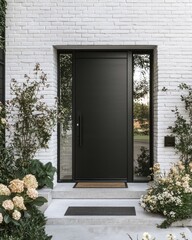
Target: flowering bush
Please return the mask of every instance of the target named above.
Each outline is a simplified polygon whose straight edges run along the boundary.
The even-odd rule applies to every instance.
[[[166,227],[170,226],[173,222],[184,219],[190,218],[192,215],[192,162],[185,164],[180,161],[178,163],[172,166],[168,174],[162,174],[160,168],[160,164],[155,164],[153,168],[154,174],[154,181],[150,188],[148,189],[147,194],[141,197],[141,206],[148,212],[157,213],[161,214],[167,218],[159,227]]]
[[[147,233],[149,232],[144,232],[142,236],[142,240],[156,240],[156,238],[152,237],[151,234]],[[166,235],[166,240],[177,240],[176,236],[174,234],[170,233]],[[182,239],[187,240],[188,240],[187,235],[186,237],[185,233],[180,233],[180,234],[182,238]],[[132,240],[134,239],[128,234],[128,237]],[[138,238],[136,239],[138,240]]]
[[[18,179],[13,179],[15,180],[10,181],[9,185],[7,186],[3,184],[0,184],[0,228],[3,228],[5,225],[10,223],[18,225],[21,218],[26,216],[30,216],[30,212],[32,207],[35,206],[40,206],[44,204],[47,200],[46,199],[42,197],[38,197],[38,193],[36,189],[39,186],[34,175],[28,174],[22,180]]]

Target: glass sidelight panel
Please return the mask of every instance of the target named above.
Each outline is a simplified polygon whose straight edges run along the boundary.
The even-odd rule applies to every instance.
[[[148,180],[148,177],[150,173],[150,55],[146,54],[133,54],[133,120],[134,132],[133,141],[134,139],[133,146],[134,168],[134,180],[139,181],[144,181]]]
[[[60,73],[60,103],[64,109],[64,117],[63,115],[64,120],[62,124],[61,123],[59,127],[60,131],[60,164],[60,179],[67,180],[71,180],[72,178],[72,54],[65,54],[65,53],[59,55]]]

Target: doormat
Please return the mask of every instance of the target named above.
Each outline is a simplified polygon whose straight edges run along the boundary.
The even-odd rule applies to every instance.
[[[126,188],[128,187],[126,182],[77,182],[74,186],[74,188]]]
[[[135,216],[136,214],[135,207],[79,207],[75,206],[77,207],[68,207],[68,208],[64,215],[67,216]]]

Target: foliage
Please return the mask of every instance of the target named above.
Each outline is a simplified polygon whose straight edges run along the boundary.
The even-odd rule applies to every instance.
[[[140,119],[138,120],[147,119],[148,121],[149,117],[149,107],[148,105],[143,103],[135,102],[134,105],[134,119]]]
[[[43,197],[38,197],[38,193],[36,189],[38,185],[38,183],[36,180],[35,176],[28,174],[22,180],[18,179],[15,179],[9,182],[9,185],[0,184],[0,229],[6,229],[6,225],[12,224],[18,226],[20,225],[20,220],[26,216],[30,216],[32,207],[35,206],[40,206],[44,204],[44,203],[48,201]]]
[[[34,70],[34,81],[29,76],[25,75],[25,82],[21,84],[14,79],[12,81],[11,87],[13,99],[8,102],[8,117],[11,124],[9,128],[11,143],[12,148],[15,150],[15,154],[17,165],[21,167],[28,168],[29,163],[39,149],[44,148],[48,148],[48,142],[51,138],[52,132],[57,122],[58,116],[56,102],[53,107],[48,106],[43,100],[44,96],[39,94],[49,87],[47,83],[47,77],[45,73],[40,69],[40,65],[37,63]]]
[[[4,106],[0,101],[0,146],[1,148],[4,147],[5,141],[4,143],[5,134],[5,130],[7,123],[5,117],[6,117],[6,113],[5,113],[6,111]]]
[[[30,216],[25,216],[20,220],[20,224],[18,226],[16,225],[11,223],[5,227],[3,231],[0,232],[0,240],[27,240],[25,239],[32,240],[36,240],[34,239],[41,240],[49,240],[53,237],[47,235],[45,232],[45,228],[46,220],[43,214],[34,206],[31,209],[31,211]]]
[[[66,134],[67,130],[71,130],[70,129],[72,118],[72,54],[61,54],[60,57],[60,105],[62,105],[64,113],[63,116],[63,121],[62,128],[64,135]]]
[[[134,65],[133,74],[135,73],[136,68],[139,68],[141,71],[141,75],[139,81],[136,80],[136,78],[134,78],[134,89],[133,94],[134,100],[137,100],[143,98],[149,91],[149,82],[147,79],[147,73],[149,73],[150,65],[150,56],[146,54],[134,54],[133,61],[134,61]]]
[[[18,169],[15,164],[14,160],[14,156],[11,149],[7,147],[8,148],[2,148],[1,146],[0,151],[0,183],[7,184],[8,182],[16,177],[16,173],[18,170]]]
[[[177,164],[173,165],[168,174],[162,174],[160,170],[160,164],[155,164],[153,168],[154,174],[154,182],[148,190],[146,195],[142,196],[141,201],[141,206],[148,212],[157,213],[161,214],[166,217],[166,218],[159,227],[165,228],[169,226],[174,222],[179,220],[186,219],[192,217],[192,162],[185,164],[180,160]]]
[[[151,174],[150,165],[150,156],[149,151],[146,147],[142,146],[141,146],[140,150],[141,152],[136,161],[137,161],[138,166],[135,167],[135,172],[138,176],[142,176],[147,177]]]
[[[49,107],[43,100],[44,96],[39,96],[39,93],[43,94],[43,90],[49,87],[47,83],[47,78],[45,73],[40,68],[39,64],[36,64],[34,71],[35,76],[35,80],[31,80],[31,78],[25,75],[26,80],[23,84],[19,84],[15,79],[12,82],[11,88],[14,95],[13,99],[6,102],[6,109],[2,103],[0,103],[0,153],[0,182],[5,184],[15,178],[20,178],[29,173],[34,174],[39,182],[39,189],[44,186],[53,187],[53,177],[56,170],[50,162],[45,165],[38,160],[33,161],[33,157],[39,149],[48,147],[48,142],[51,136],[53,129],[56,124],[62,111],[61,107],[57,112],[57,106]],[[9,134],[7,138],[9,142],[5,143],[5,128]]]
[[[38,182],[38,188],[40,189],[46,186],[46,187],[53,188],[53,181],[54,175],[56,171],[56,169],[57,168],[53,167],[51,162],[44,164],[37,159],[34,159],[30,161],[29,167],[27,171],[27,172],[32,174],[35,175]]]
[[[0,0],[0,49],[4,49],[5,47],[5,37],[4,39],[5,33],[5,24],[6,8],[7,4],[6,0]]]
[[[5,129],[9,127],[8,126],[6,119],[6,113],[4,105],[0,102],[0,183],[2,183],[6,184],[15,177],[15,172],[17,168],[16,167],[14,163],[14,156],[12,150],[10,147],[6,147],[5,149]]]
[[[185,162],[186,164],[191,161],[192,161],[192,89],[189,85],[185,84],[182,84],[178,87],[182,90],[187,91],[187,95],[181,95],[181,101],[184,102],[185,108],[185,112],[183,112],[184,116],[180,112],[178,108],[179,107],[175,107],[175,110],[171,110],[175,113],[176,120],[174,126],[170,126],[169,128],[171,131],[172,135],[176,137],[176,141],[175,146],[176,150],[181,154],[181,160]]]
[[[149,133],[149,106],[146,104],[141,103],[137,102],[134,102],[134,118],[136,122],[137,120],[140,126],[140,128],[138,128],[134,127],[134,131],[137,133],[144,134],[144,135],[148,135]]]

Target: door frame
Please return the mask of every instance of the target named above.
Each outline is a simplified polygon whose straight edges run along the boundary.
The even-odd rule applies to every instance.
[[[127,109],[127,113],[129,113],[127,117],[128,122],[127,135],[127,140],[128,144],[127,151],[130,154],[127,154],[127,166],[129,166],[127,170],[127,182],[140,182],[133,179],[134,174],[133,148],[133,54],[146,54],[150,55],[150,135],[149,133],[150,139],[150,164],[152,167],[154,155],[154,141],[153,132],[154,126],[153,122],[154,117],[153,98],[153,68],[154,54],[153,49],[115,49],[117,48],[111,49],[87,49],[83,48],[81,49],[77,49],[57,50],[57,94],[59,100],[60,94],[60,71],[59,60],[60,54],[72,54],[72,73],[73,77],[72,92],[72,148],[72,179],[68,180],[60,179],[60,134],[59,136],[60,130],[60,124],[58,124],[57,129],[58,134],[57,135],[57,182],[75,182],[75,165],[76,153],[75,149],[76,135],[76,124],[74,120],[76,117],[76,101],[75,94],[76,86],[75,65],[76,53],[81,52],[123,52],[127,52]]]

